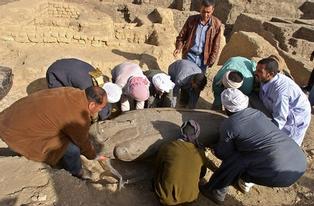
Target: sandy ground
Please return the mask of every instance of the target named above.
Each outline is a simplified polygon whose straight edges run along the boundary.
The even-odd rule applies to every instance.
[[[28,160],[22,157],[14,156],[8,152],[4,143],[0,141],[0,206],[9,205],[105,205],[159,205],[158,201],[152,191],[150,179],[127,185],[120,191],[115,192],[117,185],[110,180],[93,182],[82,181],[73,177],[63,170],[53,169],[46,165]],[[76,57],[98,66],[107,74],[113,66],[128,59],[138,62],[137,55],[145,50],[146,45],[131,46],[123,50],[127,55],[119,55],[113,52],[111,48],[74,47],[70,46],[55,46],[21,45],[13,43],[9,44],[0,43],[0,65],[12,67],[14,75],[14,84],[8,95],[0,101],[0,112],[20,98],[39,90],[46,88],[45,75],[48,66],[57,59],[68,57]],[[305,175],[295,184],[288,188],[268,188],[260,186],[254,187],[250,193],[243,195],[232,187],[224,205],[314,205],[314,166],[313,162],[314,154],[314,124],[313,120],[304,141],[303,148],[307,155],[308,169]],[[113,163],[123,175],[144,174],[149,170],[149,162],[143,162],[130,164],[114,162]],[[211,88],[209,85],[203,93],[198,108],[208,109],[211,105],[212,99]],[[96,171],[96,175],[101,173],[102,168],[96,162],[84,161],[87,168],[92,171]],[[216,205],[201,195],[199,199],[191,205]],[[214,68],[209,74],[210,81],[215,73]],[[210,159],[219,164],[219,161],[210,155]],[[208,170],[207,178],[212,174]]]

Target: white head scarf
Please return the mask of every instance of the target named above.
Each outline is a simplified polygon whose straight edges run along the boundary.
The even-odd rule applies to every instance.
[[[225,89],[221,94],[221,98],[222,104],[228,111],[233,112],[237,112],[242,110],[248,107],[249,99],[247,96],[242,93],[239,89],[233,88],[227,88],[229,89]]]
[[[235,82],[229,79],[229,74],[233,71],[231,70],[228,71],[223,75],[222,82],[225,88],[240,88],[242,86],[243,82],[243,80],[240,82]]]
[[[163,73],[159,73],[155,75],[154,75],[152,79],[152,82],[156,89],[162,92],[170,93],[168,92],[173,89],[175,85],[171,80],[169,75]]]
[[[109,82],[108,82],[104,84],[103,88],[106,92],[107,94],[107,98],[109,103],[115,103],[119,101],[121,97],[122,93],[122,90],[120,86],[116,84]]]

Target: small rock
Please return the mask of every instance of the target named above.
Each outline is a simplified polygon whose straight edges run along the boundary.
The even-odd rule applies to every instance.
[[[38,197],[38,201],[46,201],[47,199],[47,195],[40,194]]]

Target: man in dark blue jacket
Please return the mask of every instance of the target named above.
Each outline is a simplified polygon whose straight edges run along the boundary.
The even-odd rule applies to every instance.
[[[46,75],[47,82],[48,84],[48,88],[69,87],[79,88],[79,89],[83,90],[91,86],[98,86],[102,87],[104,83],[109,81],[109,78],[103,75],[100,70],[96,69],[91,65],[85,62],[78,59],[72,58],[67,59],[61,59],[54,62],[48,69]],[[107,106],[102,109],[99,113],[100,120],[105,120],[110,116],[112,107],[111,104],[107,104]],[[112,101],[108,103],[113,103]],[[108,94],[111,92],[107,92]]]
[[[304,173],[306,169],[306,159],[304,154],[298,145],[282,131],[261,112],[248,107],[248,97],[239,90],[234,88],[230,88],[221,93],[221,97],[223,105],[229,118],[222,123],[220,130],[220,138],[217,144],[214,148],[214,154],[223,161],[220,166],[214,173],[207,184],[200,188],[202,193],[216,203],[221,204],[224,200],[227,191],[227,187],[237,182],[248,183],[254,183],[260,185],[272,187],[288,187],[298,180]]]

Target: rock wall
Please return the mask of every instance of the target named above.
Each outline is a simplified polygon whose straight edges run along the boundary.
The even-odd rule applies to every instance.
[[[278,52],[275,47],[274,47],[262,37],[255,33],[251,32],[245,32],[239,31],[241,32],[236,32],[232,35],[230,40],[227,45],[223,48],[218,64],[222,64],[232,57],[237,56],[242,56],[257,61],[263,58],[267,57],[271,55],[277,55],[280,59],[280,70],[284,70],[288,72],[287,66],[283,58],[281,58]]]
[[[284,0],[271,1],[259,0],[218,0],[215,10],[215,15],[221,19],[224,23],[228,24],[234,24],[237,18],[241,13],[245,13],[256,14],[262,16],[273,16],[286,17],[297,18],[301,16],[301,12],[299,8],[306,0],[288,0],[290,1]]]
[[[254,32],[260,35],[276,48],[279,54],[284,58],[291,73],[295,79],[297,83],[302,84],[306,84],[308,80],[311,71],[313,67],[309,61],[310,56],[313,51],[314,45],[313,37],[314,35],[314,22],[310,20],[304,20],[288,18],[281,18],[263,17],[250,14],[241,14],[234,25],[232,33],[240,31]]]
[[[33,4],[33,8],[25,6],[26,1],[19,1],[0,7],[0,13],[2,13],[0,21],[1,26],[0,31],[0,39],[6,41],[15,41],[21,43],[43,43],[78,44],[89,45],[98,47],[107,46],[109,41],[113,39],[114,36],[113,21],[108,15],[99,13],[94,16],[89,15],[90,10],[82,9],[79,5],[62,2],[46,1],[37,1],[37,4]],[[23,18],[11,18],[15,16],[18,17],[22,16],[17,12],[23,9]],[[12,14],[7,18],[3,15],[8,12]]]

